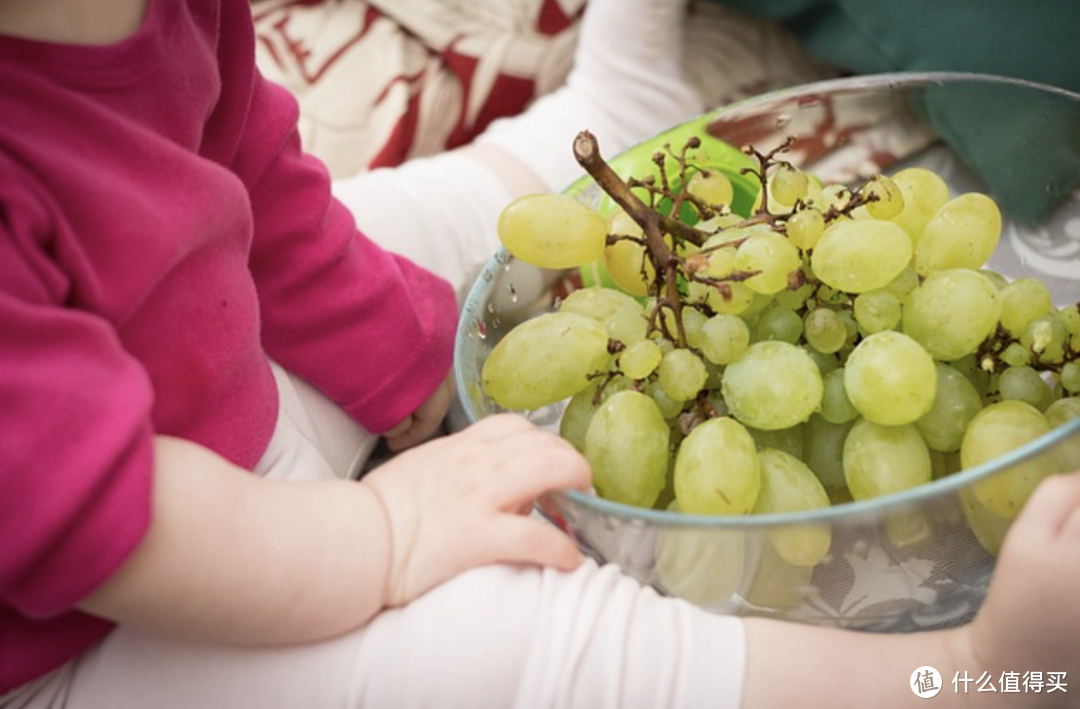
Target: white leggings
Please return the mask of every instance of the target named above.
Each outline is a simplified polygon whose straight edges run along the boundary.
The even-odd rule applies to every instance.
[[[740,703],[745,659],[743,630],[740,620],[707,614],[682,602],[660,596],[614,569],[589,562],[571,574],[531,567],[495,566],[471,570],[440,586],[403,608],[383,612],[364,628],[329,641],[309,645],[258,649],[225,647],[178,641],[124,628],[117,629],[93,649],[54,672],[0,699],[0,709],[387,709],[432,708],[503,709],[639,707],[643,709],[734,708]],[[375,438],[358,429],[315,391],[277,370],[283,405],[276,435],[258,471],[267,476],[305,478],[349,473],[374,446]]]

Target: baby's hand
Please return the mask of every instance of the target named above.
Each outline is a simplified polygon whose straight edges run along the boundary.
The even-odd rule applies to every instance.
[[[446,415],[455,390],[453,377],[451,373],[440,385],[410,416],[384,434],[387,444],[392,451],[398,452],[416,445],[430,437],[437,429]]]
[[[533,499],[546,491],[572,488],[587,489],[592,475],[585,459],[564,439],[542,431],[520,416],[504,414],[488,418],[456,434],[435,440],[397,456],[368,474],[361,483],[374,489],[386,508],[393,548],[386,590],[387,605],[403,605],[440,583],[472,567],[499,562],[544,564],[571,570],[583,560],[575,544],[556,527],[529,515]]]
[[[1051,672],[1064,673],[1063,678],[1068,685],[1066,694],[1059,691],[1026,696],[1033,706],[1075,706],[1074,693],[1080,692],[1080,575],[1080,472],[1050,477],[1041,483],[1007,534],[986,601],[969,632],[970,652],[978,666],[972,669],[989,672],[996,677],[1002,672],[1041,672],[1045,682]]]

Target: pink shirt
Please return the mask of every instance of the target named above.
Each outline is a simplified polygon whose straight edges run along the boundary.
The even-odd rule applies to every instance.
[[[251,13],[247,0],[151,0],[141,30],[122,43],[106,47],[65,46],[0,36],[0,694],[69,660],[107,633],[110,625],[72,608],[111,575],[139,542],[148,525],[152,435],[162,433],[194,440],[249,468],[260,458],[275,425],[278,401],[267,355],[320,388],[373,433],[393,427],[422,402],[449,371],[456,314],[453,294],[446,283],[375,246],[356,230],[350,214],[330,197],[327,172],[298,149],[295,101],[256,74]]]

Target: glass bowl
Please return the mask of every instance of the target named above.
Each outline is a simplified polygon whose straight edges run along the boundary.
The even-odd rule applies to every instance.
[[[984,597],[1005,523],[970,525],[965,509],[974,483],[999,475],[1036,456],[1055,455],[1062,471],[1080,467],[1079,417],[997,459],[898,494],[796,514],[700,516],[631,507],[577,491],[547,494],[537,505],[541,514],[570,534],[586,553],[602,563],[613,563],[638,580],[717,613],[765,616],[872,631],[911,631],[954,626],[970,620]],[[1009,278],[1034,275],[1049,285],[1058,306],[1080,301],[1080,95],[1022,81],[974,74],[921,73],[879,75],[826,81],[775,92],[715,110],[607,160],[620,175],[640,174],[657,148],[698,134],[711,161],[738,164],[743,154],[732,146],[751,144],[763,153],[792,136],[796,140],[786,159],[825,181],[857,185],[870,175],[916,165],[931,168],[945,179],[953,195],[974,190],[991,195],[1002,209],[1005,222],[998,248],[988,265]],[[470,292],[462,312],[456,344],[456,378],[464,413],[472,423],[501,409],[482,392],[480,371],[494,344],[516,324],[550,310],[561,296],[590,278],[587,270],[551,271],[528,265],[501,251],[493,256]],[[815,567],[794,566],[781,559],[768,541],[777,534],[812,534],[815,527],[831,530],[830,550]],[[601,211],[607,198],[586,175],[564,191]],[[526,414],[538,425],[557,431],[563,403]]]

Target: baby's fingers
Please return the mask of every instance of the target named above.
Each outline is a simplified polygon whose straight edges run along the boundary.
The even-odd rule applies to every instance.
[[[506,516],[501,518],[501,523],[493,539],[495,543],[492,549],[494,555],[491,561],[514,563],[523,563],[550,566],[563,570],[571,570],[582,564],[583,555],[573,541],[563,532],[552,525],[534,517]]]
[[[1080,471],[1068,474],[1052,476],[1046,479],[1038,486],[1010,531],[1010,536],[1027,536],[1041,543],[1063,536],[1075,538],[1080,538]]]
[[[491,482],[489,487],[498,507],[505,510],[517,509],[545,493],[553,490],[588,489],[591,483],[591,470],[586,459],[571,446],[560,438],[545,435],[545,439],[537,445],[529,447],[510,458]]]

